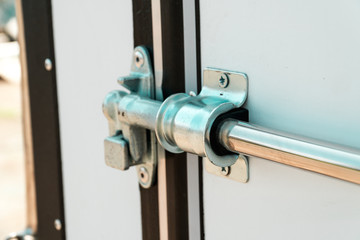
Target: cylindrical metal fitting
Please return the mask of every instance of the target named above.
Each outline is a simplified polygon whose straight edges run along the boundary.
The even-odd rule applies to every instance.
[[[108,94],[105,99],[103,105],[103,111],[109,122],[117,129],[121,129],[121,123],[125,123],[134,126],[142,127],[151,130],[155,131],[156,119],[156,115],[161,105],[161,102],[147,98],[144,98],[137,95],[132,94],[128,94],[122,91],[113,91]]]
[[[211,128],[216,118],[222,114],[234,109],[235,105],[223,98],[211,96],[191,96],[183,93],[173,95],[168,98],[162,103],[158,101],[119,91],[115,91],[108,94],[103,106],[104,112],[114,129],[122,129],[126,126],[130,126],[139,127],[155,131],[160,144],[167,150],[171,152],[178,153],[184,151],[206,157],[217,166],[224,167],[230,166],[236,162],[238,154],[229,153],[228,155],[220,156],[213,151],[210,141],[210,136]],[[133,157],[138,156],[141,152],[138,154],[132,154]],[[116,135],[116,130],[111,132]]]
[[[210,134],[211,128],[216,118],[220,115],[229,111],[235,107],[234,105],[223,98],[210,96],[200,96],[193,97],[183,93],[170,96],[161,106],[158,112],[156,120],[156,134],[159,141],[163,147],[172,152],[177,153],[184,151],[206,157],[217,166],[226,167],[235,163],[238,156],[238,154],[231,154],[223,156],[218,156],[213,150],[210,143]]]
[[[119,101],[118,106],[118,117],[121,122],[125,122],[130,125],[142,127],[151,130],[155,130],[156,122],[156,115],[161,105],[161,102],[153,100],[147,98],[143,98],[137,95],[131,94],[125,96]]]

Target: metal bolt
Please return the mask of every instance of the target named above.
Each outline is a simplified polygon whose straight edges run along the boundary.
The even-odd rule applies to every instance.
[[[52,61],[48,58],[46,58],[44,62],[44,66],[47,71],[51,71],[52,69]]]
[[[228,85],[230,80],[228,74],[224,73],[222,74],[221,75],[219,79],[219,86],[222,88],[226,88]]]
[[[146,168],[144,167],[140,167],[139,173],[140,179],[142,183],[147,183],[149,180],[149,174]]]
[[[225,176],[229,175],[230,171],[230,167],[222,167],[221,169],[221,173],[224,177]]]
[[[55,219],[54,224],[55,229],[59,231],[62,229],[62,224],[60,219]]]
[[[143,66],[144,62],[144,56],[140,51],[136,51],[135,54],[135,64],[137,68],[141,68]]]

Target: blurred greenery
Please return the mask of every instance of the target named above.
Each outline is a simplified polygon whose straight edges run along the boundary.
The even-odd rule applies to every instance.
[[[13,17],[15,17],[15,0],[0,0],[0,28],[3,28],[6,23]]]

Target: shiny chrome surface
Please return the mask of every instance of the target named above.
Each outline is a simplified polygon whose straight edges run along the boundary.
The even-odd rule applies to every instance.
[[[206,157],[214,164],[221,167],[227,167],[234,164],[238,158],[238,154],[227,154],[219,157],[213,150],[210,141],[210,130],[217,117],[225,113],[242,105],[246,101],[248,84],[247,76],[243,73],[212,68],[208,68],[204,70],[204,80],[203,87],[199,95],[195,96],[190,96],[183,93],[175,94],[167,98],[162,104],[157,114],[156,121],[156,135],[161,145],[170,152],[179,153],[183,151],[196,154],[203,157]],[[226,89],[219,85],[219,79],[225,74],[231,77],[233,81],[227,83]]]
[[[315,140],[289,136],[283,133],[279,133],[246,123],[234,120],[227,120],[222,124],[219,139],[220,143],[232,152],[238,152],[246,155],[259,157],[304,169],[320,173],[345,180],[360,184],[360,151],[356,149],[349,149],[345,147],[322,142]]]

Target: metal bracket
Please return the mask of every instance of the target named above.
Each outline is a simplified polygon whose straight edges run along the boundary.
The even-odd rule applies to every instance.
[[[207,96],[220,96],[225,98],[229,101],[233,103],[237,107],[242,106],[245,102],[247,97],[248,87],[248,79],[246,74],[240,72],[230,71],[220,69],[212,68],[205,68],[203,75],[204,80],[203,83],[203,87],[201,91],[200,95]],[[204,157],[204,164],[206,171],[212,174],[233,180],[244,183],[248,182],[249,176],[249,170],[248,161],[246,156],[240,154],[236,154],[236,161],[232,165],[228,166],[217,166],[206,157]]]
[[[203,74],[203,86],[201,91],[199,95],[204,96],[208,96],[213,97],[217,96],[223,98],[232,103],[237,107],[241,107],[245,102],[247,98],[248,86],[248,76],[244,73],[233,71],[229,71],[221,69],[213,68],[205,68]]]
[[[149,188],[153,183],[156,170],[157,158],[156,138],[154,132],[152,132],[129,122],[127,116],[130,105],[125,101],[121,101],[122,97],[129,94],[134,97],[139,96],[154,99],[154,94],[155,84],[153,74],[152,66],[149,54],[145,47],[140,46],[135,48],[132,61],[131,71],[129,76],[119,78],[118,83],[123,87],[126,92],[120,91],[114,91],[108,94],[105,99],[103,105],[103,111],[109,122],[109,131],[111,136],[106,138],[104,143],[105,147],[105,161],[108,166],[122,170],[126,170],[131,166],[136,166],[139,182],[143,188]]]
[[[226,167],[219,167],[213,164],[206,158],[203,159],[205,168],[208,173],[212,174],[226,178],[236,181],[244,183],[248,182],[249,178],[249,168],[248,161],[247,157],[243,155],[239,155],[237,160],[233,165]]]

